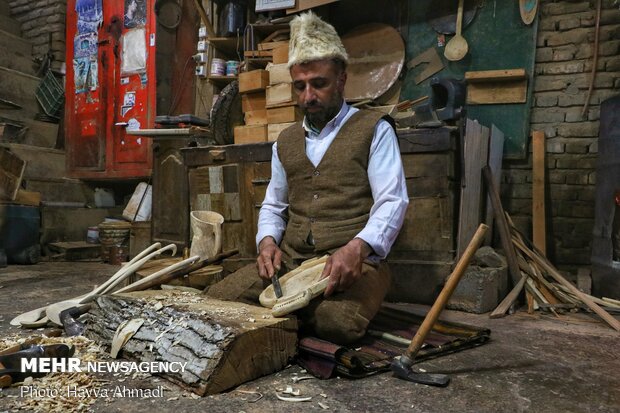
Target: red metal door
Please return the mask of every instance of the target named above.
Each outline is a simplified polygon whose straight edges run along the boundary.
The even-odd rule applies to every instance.
[[[144,177],[151,174],[150,141],[126,133],[131,129],[153,128],[155,113],[155,27],[154,0],[131,0],[108,2],[100,0],[68,0],[67,5],[67,63],[65,115],[68,171],[74,177],[95,179]]]

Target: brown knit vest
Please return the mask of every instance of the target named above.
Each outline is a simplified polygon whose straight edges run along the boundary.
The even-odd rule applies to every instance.
[[[305,149],[305,135],[301,121],[286,129],[279,136],[277,145],[278,155],[287,176],[289,208],[288,213],[289,217],[281,248],[293,258],[306,258],[314,255],[332,251],[344,245],[356,236],[366,225],[373,202],[367,171],[370,149],[376,125],[383,115],[375,111],[361,110],[350,117],[340,130],[316,168],[307,157]]]

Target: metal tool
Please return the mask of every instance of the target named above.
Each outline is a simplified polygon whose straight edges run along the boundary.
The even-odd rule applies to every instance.
[[[422,346],[426,337],[434,325],[465,271],[474,254],[483,241],[487,230],[488,226],[481,223],[468,246],[459,260],[455,268],[449,277],[447,282],[422,323],[404,354],[394,360],[391,365],[391,369],[399,378],[418,383],[443,387],[448,385],[450,380],[449,376],[442,374],[430,374],[413,372],[411,369],[415,357]]]
[[[274,290],[276,297],[276,298],[280,298],[284,295],[283,294],[278,275],[280,269],[278,268],[277,270],[271,278],[271,280]]]

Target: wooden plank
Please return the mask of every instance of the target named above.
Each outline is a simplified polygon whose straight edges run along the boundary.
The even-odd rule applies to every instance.
[[[467,86],[467,104],[475,105],[482,104],[497,104],[520,103],[525,103],[527,99],[527,79],[514,82],[501,82],[475,83]]]
[[[543,131],[534,131],[532,135],[532,155],[533,159],[532,174],[533,185],[532,186],[532,213],[533,241],[535,246],[541,251],[543,255],[546,255],[546,236],[545,193],[545,135]]]
[[[481,170],[487,164],[487,160],[489,144],[489,129],[475,121],[467,119],[466,124],[464,142],[464,174],[462,178],[461,189],[461,201],[459,217],[459,223],[457,247],[457,258],[462,255],[477,229],[479,224],[483,221],[482,209],[483,192]]]
[[[0,147],[0,198],[4,198],[10,200],[15,200],[25,171],[26,162],[6,148]]]
[[[491,318],[499,318],[504,317],[510,308],[517,299],[519,295],[523,289],[527,279],[527,275],[523,274],[520,280],[502,301],[489,316]]]
[[[404,172],[406,178],[430,177],[439,177],[454,178],[454,158],[453,154],[449,152],[443,153],[411,153],[401,154],[403,164]]]
[[[520,281],[521,275],[514,246],[512,241],[511,232],[501,202],[498,190],[494,183],[493,172],[487,165],[482,170],[486,187],[490,197],[495,219],[503,250],[507,261],[509,273],[513,282],[513,285],[517,285]]]
[[[454,248],[453,225],[453,217],[454,209],[451,197],[430,197],[426,198],[410,198],[403,225],[396,241],[391,250],[396,251],[452,251]]]
[[[406,129],[397,131],[397,136],[399,140],[400,153],[408,153],[433,152],[454,151],[456,148],[456,140],[454,135],[455,129],[450,127],[443,127],[434,129]]]
[[[481,82],[496,81],[508,81],[524,79],[526,78],[526,73],[525,69],[520,68],[518,69],[502,69],[498,70],[478,71],[471,71],[465,72],[465,80],[469,83]]]
[[[272,60],[273,64],[279,64],[288,63],[288,58],[289,46],[287,45],[285,46],[281,46],[276,48],[272,50]]]
[[[489,159],[488,163],[492,171],[496,171],[493,176],[495,187],[499,189],[501,186],[501,175],[503,155],[504,139],[504,134],[493,124],[491,128],[489,151]],[[494,220],[490,197],[487,195],[486,208],[486,217],[485,222],[489,228],[485,241],[485,245],[491,245],[493,237]]]
[[[420,177],[406,178],[407,192],[410,198],[425,197],[437,197],[435,196],[445,197],[450,196],[455,193],[455,183],[447,177],[436,176],[434,177]]]
[[[41,193],[34,191],[29,191],[19,188],[16,196],[14,200],[0,199],[0,204],[15,204],[31,206],[39,206],[41,202]]]
[[[146,320],[140,329],[123,347],[123,353],[132,360],[151,362],[155,353],[160,361],[188,362],[187,367],[183,373],[164,373],[166,378],[201,396],[218,393],[264,375],[282,370],[296,353],[297,325],[295,318],[272,318],[269,309],[240,303],[220,301],[200,295],[173,291],[144,291],[97,298],[89,313],[92,320],[85,335],[105,346],[110,346],[115,332],[121,323],[138,317]]]
[[[287,40],[283,41],[272,41],[262,42],[258,44],[258,50],[261,51],[270,51],[276,48],[285,46],[288,47],[289,42],[290,41]]]
[[[247,50],[249,51],[244,51],[244,57],[254,58],[267,57],[272,57],[273,55],[273,51],[271,50]]]

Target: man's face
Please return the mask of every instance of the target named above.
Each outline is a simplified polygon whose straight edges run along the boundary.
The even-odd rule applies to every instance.
[[[326,123],[336,116],[342,104],[345,83],[347,76],[345,71],[341,71],[339,66],[331,60],[320,60],[307,63],[294,65],[290,70],[294,88],[297,94],[298,104],[312,125],[321,129],[325,126]]]

